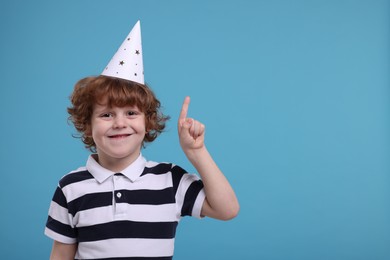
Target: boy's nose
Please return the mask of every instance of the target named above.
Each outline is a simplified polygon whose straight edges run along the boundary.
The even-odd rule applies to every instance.
[[[116,118],[115,116],[113,127],[116,128],[122,128],[126,127],[126,125],[125,118],[121,116],[117,116]]]

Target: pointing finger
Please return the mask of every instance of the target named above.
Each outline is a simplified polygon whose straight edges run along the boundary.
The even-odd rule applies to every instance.
[[[188,109],[190,101],[190,97],[187,96],[184,101],[182,107],[179,118],[179,125],[183,125],[182,124],[185,120],[187,117]]]

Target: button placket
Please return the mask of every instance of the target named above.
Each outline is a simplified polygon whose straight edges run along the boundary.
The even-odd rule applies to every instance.
[[[116,173],[113,177],[115,177],[113,179],[114,185],[113,190],[115,205],[115,214],[116,216],[120,215],[124,213],[124,204],[120,202],[124,201],[123,200],[123,191],[120,191],[121,187],[122,187],[121,182],[123,182],[123,180],[124,176],[120,173]]]

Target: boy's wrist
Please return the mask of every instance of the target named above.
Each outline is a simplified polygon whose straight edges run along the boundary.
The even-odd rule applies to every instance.
[[[206,147],[204,146],[200,147],[202,148],[193,149],[189,149],[184,151],[185,154],[189,161],[195,166],[203,160],[209,156],[210,156]]]

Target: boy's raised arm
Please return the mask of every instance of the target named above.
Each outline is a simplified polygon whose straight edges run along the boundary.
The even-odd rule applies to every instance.
[[[197,170],[203,180],[206,198],[202,208],[201,215],[223,220],[228,220],[233,218],[238,214],[239,208],[239,204],[235,194],[227,179],[225,177],[207,150],[204,142],[205,138],[205,126],[198,121],[191,118],[187,118],[187,115],[190,102],[190,98],[186,97],[182,107],[178,122],[178,130],[181,147],[189,160]]]

